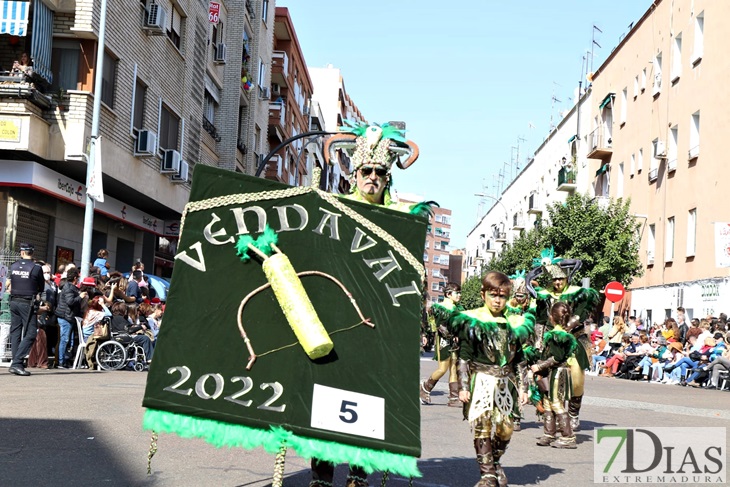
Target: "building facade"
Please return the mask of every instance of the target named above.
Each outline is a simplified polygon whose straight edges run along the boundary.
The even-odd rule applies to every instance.
[[[55,265],[68,261],[80,263],[86,190],[86,154],[91,132],[93,96],[101,96],[100,133],[105,202],[96,205],[92,242],[92,259],[99,248],[108,248],[111,267],[127,272],[135,259],[141,258],[151,273],[169,277],[173,264],[180,217],[189,197],[189,186],[196,163],[252,172],[256,151],[267,151],[268,104],[258,103],[265,90],[255,84],[246,91],[241,74],[252,65],[260,67],[251,79],[260,85],[267,81],[274,20],[268,0],[220,2],[217,23],[211,22],[209,5],[189,0],[140,1],[131,6],[118,0],[108,0],[101,87],[94,86],[101,3],[88,0],[46,3],[36,0],[29,2],[2,2],[6,4],[27,3],[30,9],[14,31],[0,32],[0,66],[8,66],[25,51],[29,53],[33,63],[32,75],[0,76],[0,247],[13,248],[26,239],[36,245],[36,256]],[[256,127],[263,128],[256,139]]]
[[[690,317],[700,317],[725,311],[730,297],[727,264],[724,257],[730,209],[721,202],[724,196],[722,183],[728,172],[724,164],[726,129],[730,124],[730,91],[720,88],[730,73],[725,54],[727,42],[723,26],[730,20],[730,3],[704,0],[655,1],[593,76],[592,128],[589,142],[590,171],[597,175],[594,184],[602,188],[602,194],[613,198],[630,197],[632,209],[641,225],[641,259],[645,266],[644,276],[630,283],[632,312],[650,321],[660,321],[673,314],[678,306],[683,306]]]

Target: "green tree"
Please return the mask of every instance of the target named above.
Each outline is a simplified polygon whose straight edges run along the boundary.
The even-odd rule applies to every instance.
[[[627,285],[636,277],[643,275],[643,268],[639,256],[640,241],[639,236],[640,227],[630,210],[630,201],[621,199],[611,200],[607,208],[603,208],[586,195],[571,194],[564,203],[557,202],[548,206],[548,223],[528,232],[505,248],[501,254],[490,262],[487,267],[510,274],[516,270],[532,268],[532,259],[539,257],[541,249],[553,246],[556,256],[583,260],[582,268],[574,277],[575,283],[586,276],[591,279],[591,287],[602,290],[608,282],[615,280]]]
[[[468,309],[474,309],[483,306],[483,300],[481,296],[481,274],[477,274],[467,279],[463,284],[461,288],[461,305]]]

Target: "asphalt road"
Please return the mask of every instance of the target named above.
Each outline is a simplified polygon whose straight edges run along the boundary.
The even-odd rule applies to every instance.
[[[165,434],[159,436],[157,453],[152,462],[152,475],[145,472],[151,436],[141,428],[143,410],[141,403],[147,373],[129,371],[105,372],[31,369],[32,377],[15,377],[0,367],[0,486],[267,486],[271,485],[274,458],[262,450],[218,449],[202,441]],[[536,447],[535,440],[542,432],[530,407],[522,431],[515,434],[503,461],[510,485],[579,486],[593,484],[593,428],[606,425],[631,426],[730,426],[730,392],[701,390],[684,387],[642,383],[588,376],[577,451]],[[447,385],[442,380],[433,391],[433,405],[422,407],[422,457],[418,463],[423,477],[412,482],[416,487],[471,487],[479,478],[468,422],[461,421],[461,409],[446,407]],[[309,483],[308,461],[291,453],[287,457],[285,486],[304,487]],[[435,369],[435,362],[424,357],[421,363],[422,378]],[[409,485],[407,479],[392,476],[386,485],[397,487]],[[338,466],[335,485],[344,485],[346,466]],[[369,478],[372,486],[381,485],[381,475],[376,473]]]

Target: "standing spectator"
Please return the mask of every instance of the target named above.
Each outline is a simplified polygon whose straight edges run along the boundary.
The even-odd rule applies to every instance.
[[[684,345],[686,341],[686,335],[689,329],[689,325],[687,324],[686,319],[685,309],[682,307],[677,307],[677,323],[679,331],[679,336],[674,338],[679,341]]]
[[[99,275],[103,277],[107,277],[110,267],[110,266],[107,260],[108,255],[108,251],[105,249],[100,249],[97,254],[97,259],[93,262],[93,266],[98,267],[99,269]]]
[[[620,348],[624,334],[628,334],[626,331],[626,327],[624,321],[620,316],[614,317],[613,325],[607,335],[610,346],[615,351]]]
[[[624,332],[631,334],[635,333],[637,330],[636,316],[630,316],[628,317],[628,321],[626,324],[626,331]]]
[[[77,286],[79,278],[79,273],[78,268],[74,267],[66,270],[66,282],[60,293],[59,300],[56,312],[60,329],[60,335],[58,349],[56,353],[57,368],[69,368],[70,355],[67,349],[69,344],[72,331],[76,329],[76,317],[82,317],[81,306],[82,301],[89,295],[85,292],[80,292]]]
[[[126,296],[134,298],[136,304],[140,304],[143,302],[143,298],[142,294],[140,290],[140,282],[143,280],[142,277],[143,274],[141,270],[137,269],[132,272],[132,280],[129,280],[126,290]]]
[[[21,243],[20,248],[21,258],[10,266],[9,273],[11,326],[10,331],[10,336],[12,355],[12,360],[9,373],[20,376],[29,376],[23,365],[24,358],[31,350],[37,334],[37,320],[34,300],[37,294],[41,293],[44,287],[43,269],[31,259],[35,248],[27,243]]]
[[[41,295],[41,303],[39,307],[38,322],[38,333],[34,344],[28,359],[28,366],[44,369],[48,369],[48,349],[46,331],[49,327],[55,325],[55,316],[54,311],[56,306],[58,290],[52,278],[50,265],[44,264],[42,268],[45,281],[44,289]]]

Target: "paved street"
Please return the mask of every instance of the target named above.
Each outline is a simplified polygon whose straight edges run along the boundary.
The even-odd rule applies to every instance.
[[[7,486],[232,486],[269,486],[274,458],[260,450],[252,451],[217,449],[201,441],[161,434],[158,443],[159,450],[152,463],[153,474],[146,476],[146,461],[150,435],[141,429],[143,410],[140,405],[147,373],[121,371],[112,373],[63,370],[37,371],[29,378],[14,377],[0,368],[0,485]],[[635,426],[730,426],[730,393],[633,382],[588,376],[582,417],[584,429],[577,434],[579,449],[571,451],[537,447],[534,442],[541,430],[530,410],[522,431],[515,434],[503,462],[511,485],[578,486],[592,484],[593,466],[592,432],[589,428],[606,425]],[[416,487],[470,487],[479,479],[468,424],[462,421],[460,409],[446,407],[447,385],[439,382],[433,394],[433,405],[422,407],[423,456],[418,465],[424,477],[413,482]],[[285,486],[302,487],[308,484],[308,461],[291,454],[287,458]],[[422,378],[435,369],[435,361],[421,359]],[[387,485],[407,486],[407,479],[392,477]],[[336,481],[343,486],[346,468],[339,466]],[[371,485],[380,485],[380,474],[370,478]]]

